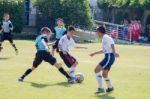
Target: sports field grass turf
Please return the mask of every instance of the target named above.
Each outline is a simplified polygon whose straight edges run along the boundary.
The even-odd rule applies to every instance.
[[[85,81],[81,84],[67,85],[66,80],[55,68],[44,62],[39,66],[39,68],[31,74],[21,83],[17,81],[18,77],[28,68],[32,65],[32,63],[35,53],[35,49],[33,41],[16,41],[16,44],[20,51],[18,56],[16,56],[13,49],[8,42],[4,42],[4,50],[0,54],[0,99],[150,99],[150,46],[121,45],[116,46],[117,50],[120,54],[120,58],[117,59],[110,72],[112,81],[115,88],[114,92],[109,94],[93,95],[97,88],[97,85],[94,72],[95,65],[103,58],[103,55],[98,55],[93,58],[89,57],[89,53],[98,50],[101,44],[78,44],[81,46],[85,46],[89,49],[73,49],[71,54],[76,57],[79,62],[79,64],[77,68],[77,72],[81,72],[85,74]],[[56,54],[58,61],[62,63],[58,55]]]

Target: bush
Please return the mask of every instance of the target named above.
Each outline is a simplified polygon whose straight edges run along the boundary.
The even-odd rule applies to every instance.
[[[22,31],[23,25],[23,11],[24,13],[23,8],[23,2],[20,0],[16,0],[12,1],[8,0],[3,0],[1,1],[0,2],[0,20],[3,20],[3,14],[5,13],[9,13],[10,15],[10,20],[12,21],[14,28],[14,32],[19,33]]]

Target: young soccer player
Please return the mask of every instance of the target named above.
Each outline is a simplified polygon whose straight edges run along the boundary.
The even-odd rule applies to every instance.
[[[11,33],[13,29],[13,26],[11,20],[10,22],[10,18],[9,14],[5,13],[4,16],[4,18],[3,23],[2,21],[0,28],[1,26],[1,30],[0,31],[3,32],[1,36],[0,43],[0,51],[3,49],[2,44],[3,41],[8,40],[15,50],[17,56],[18,52],[18,50],[13,42],[13,38]]]
[[[55,58],[50,54],[49,50],[48,41],[51,34],[51,30],[47,27],[43,27],[41,30],[41,35],[37,37],[36,41],[35,39],[35,44],[37,51],[36,56],[34,60],[33,65],[31,68],[27,69],[27,71],[17,80],[22,81],[23,81],[26,76],[28,75],[40,65],[43,60],[46,62],[50,63],[50,64],[55,66],[59,71],[59,72],[65,76],[68,80],[69,83],[74,82],[75,79],[69,76],[67,72],[62,68],[60,64],[58,64]]]
[[[58,47],[58,43],[61,37],[66,33],[66,28],[62,25],[64,25],[63,19],[59,18],[57,20],[57,25],[54,29],[55,37],[55,44],[53,45],[52,52],[53,57],[54,55],[55,49],[58,53],[59,50]]]
[[[75,42],[72,37],[73,37],[73,36],[75,32],[75,28],[73,27],[69,27],[69,28],[66,35],[63,36],[60,40],[58,45],[59,49],[59,54],[62,59],[66,65],[69,69],[69,75],[72,77],[76,76],[74,75],[75,71],[75,69],[78,63],[76,59],[72,56],[69,54],[70,49],[73,47],[78,48],[86,48],[84,47],[76,47],[78,46],[75,47]]]
[[[96,93],[96,94],[105,92],[102,82],[102,77],[104,78],[108,87],[106,90],[106,92],[110,92],[114,90],[114,89],[111,83],[110,79],[108,75],[109,71],[115,60],[115,57],[119,57],[119,56],[118,52],[117,54],[115,48],[115,44],[113,40],[109,35],[105,34],[105,28],[101,26],[101,28],[100,26],[97,30],[97,33],[98,37],[102,39],[102,49],[99,51],[95,52],[89,55],[91,56],[95,56],[95,55],[104,53],[105,54],[105,58],[96,66],[95,71],[98,84],[98,89]]]

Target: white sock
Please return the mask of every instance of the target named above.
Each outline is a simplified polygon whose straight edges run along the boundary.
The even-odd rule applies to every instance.
[[[72,66],[69,71],[69,73],[71,77],[75,77],[75,73],[74,75],[75,71],[75,68],[76,67]]]
[[[108,87],[108,88],[112,88],[112,85],[109,77],[105,78],[104,78]]]
[[[98,88],[103,88],[102,79],[102,73],[100,72],[98,73],[96,73],[96,77],[98,85]]]

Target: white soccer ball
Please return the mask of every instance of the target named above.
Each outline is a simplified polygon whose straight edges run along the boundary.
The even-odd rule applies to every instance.
[[[77,73],[75,76],[77,84],[78,83],[82,83],[84,80],[84,74],[82,73]]]

